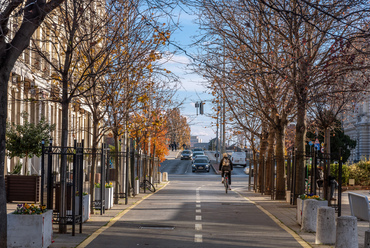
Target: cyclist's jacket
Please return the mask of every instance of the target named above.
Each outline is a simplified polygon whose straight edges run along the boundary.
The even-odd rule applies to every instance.
[[[220,162],[219,169],[219,170],[223,171],[228,170],[230,171],[233,170],[233,167],[231,162],[229,158],[222,158]]]

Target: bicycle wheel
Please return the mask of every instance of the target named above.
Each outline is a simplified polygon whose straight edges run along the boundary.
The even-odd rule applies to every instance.
[[[145,185],[148,190],[152,192],[155,192],[156,190],[153,184],[152,184],[147,180],[145,180]]]
[[[225,192],[227,195],[228,191],[228,177],[226,176],[225,175],[224,180]]]

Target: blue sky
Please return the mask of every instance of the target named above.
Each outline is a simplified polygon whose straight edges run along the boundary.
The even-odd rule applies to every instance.
[[[203,78],[196,74],[191,72],[186,66],[191,62],[189,57],[179,51],[176,55],[174,55],[171,61],[163,65],[177,75],[182,83],[181,87],[177,94],[176,99],[178,101],[185,99],[183,106],[181,108],[181,114],[187,117],[191,128],[191,135],[195,135],[202,139],[203,142],[207,142],[211,139],[216,137],[214,124],[212,128],[212,122],[214,122],[209,116],[212,112],[212,104],[210,101],[212,97],[206,90]],[[198,33],[198,26],[193,22],[194,16],[181,12],[179,21],[181,29],[175,31],[171,36],[171,41],[175,43],[190,54],[194,54],[196,49],[189,46],[195,41],[191,37]],[[204,105],[205,115],[196,115],[195,102],[200,102],[201,100],[207,103]],[[170,45],[169,47],[170,51],[175,48]]]

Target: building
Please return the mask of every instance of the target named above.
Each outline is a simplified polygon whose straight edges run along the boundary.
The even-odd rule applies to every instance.
[[[195,147],[195,144],[200,143],[202,143],[202,139],[198,138],[198,136],[190,136],[190,139],[191,147]]]
[[[350,136],[352,140],[356,140],[356,148],[351,151],[351,155],[349,158],[349,162],[355,162],[359,161],[363,159],[370,159],[370,98],[366,98],[363,102],[356,104],[352,111],[348,111],[345,115],[342,116],[344,133]]]
[[[51,134],[53,146],[61,146],[62,114],[62,107],[58,99],[61,95],[61,85],[58,85],[57,75],[53,69],[51,62],[55,65],[63,59],[62,47],[65,43],[64,39],[58,36],[57,28],[63,28],[65,25],[58,25],[58,13],[52,13],[49,17],[35,32],[30,43],[29,48],[25,49],[13,68],[8,87],[7,122],[17,124],[23,124],[22,112],[28,112],[28,121],[31,123],[37,123],[43,116],[51,124],[56,124],[56,129]],[[92,116],[88,107],[72,101],[69,105],[68,114],[68,146],[73,146],[74,139],[78,142],[84,141],[84,147],[92,147]],[[21,174],[36,174],[40,175],[41,171],[40,164],[40,158],[34,157],[28,161],[28,165],[23,165],[24,169]],[[16,158],[12,159],[8,158],[5,161],[5,173],[8,174],[12,172],[17,163],[24,163],[24,159]],[[17,30],[21,20],[15,16],[9,22],[9,39],[13,38]],[[90,5],[96,9],[96,5]],[[98,6],[98,10],[104,8]]]

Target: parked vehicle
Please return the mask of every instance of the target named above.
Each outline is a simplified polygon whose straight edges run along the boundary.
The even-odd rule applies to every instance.
[[[209,172],[210,170],[210,164],[207,159],[203,158],[197,158],[193,161],[192,168],[192,172],[200,171],[204,171]]]
[[[233,152],[231,155],[231,161],[233,165],[243,165],[241,166],[246,167],[246,153],[244,152]]]
[[[191,160],[193,155],[192,152],[193,151],[188,150],[184,150],[183,152],[182,150],[181,156],[181,160],[187,159],[185,160]]]

